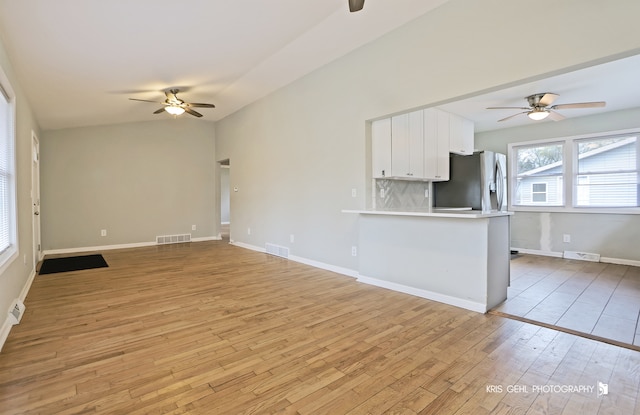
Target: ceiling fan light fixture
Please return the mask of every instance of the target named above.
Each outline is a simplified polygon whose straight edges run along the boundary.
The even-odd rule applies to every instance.
[[[171,105],[165,107],[165,111],[172,115],[176,116],[179,115],[183,114],[185,111],[185,109],[179,106]]]
[[[542,120],[548,117],[550,113],[546,110],[534,110],[527,113],[528,117],[533,120],[538,121]]]

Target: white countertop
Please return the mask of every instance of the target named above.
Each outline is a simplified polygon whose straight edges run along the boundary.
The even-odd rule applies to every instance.
[[[450,209],[442,208],[432,208],[428,210],[418,211],[402,211],[380,210],[342,210],[343,213],[351,213],[371,215],[402,216],[425,217],[457,218],[472,219],[477,219],[495,217],[508,216],[513,215],[513,212],[503,211],[491,211],[485,212],[478,210],[473,210],[466,208],[454,208]]]

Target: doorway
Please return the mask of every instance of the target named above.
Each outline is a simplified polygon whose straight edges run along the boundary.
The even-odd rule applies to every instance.
[[[32,218],[33,240],[33,263],[34,269],[42,258],[41,233],[40,206],[40,168],[39,164],[40,160],[39,151],[39,140],[36,134],[32,130],[32,167],[31,171],[32,181],[31,191],[32,205]]]
[[[230,163],[229,159],[219,161],[219,175],[220,181],[219,185],[220,193],[220,235],[223,240],[229,241],[230,237],[230,228],[231,224],[230,215]]]

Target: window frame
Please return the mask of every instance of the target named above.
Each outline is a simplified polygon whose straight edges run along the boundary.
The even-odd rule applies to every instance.
[[[7,100],[9,113],[7,117],[9,124],[8,129],[9,135],[7,144],[7,193],[9,197],[8,204],[8,211],[7,220],[9,245],[5,250],[0,253],[0,276],[8,268],[19,255],[17,227],[17,183],[16,154],[17,136],[16,96],[9,80],[1,66],[0,69],[0,81],[1,95],[0,99]],[[4,145],[1,140],[0,145]]]
[[[584,175],[578,173],[578,142],[584,140],[629,135],[636,135],[640,141],[640,128],[609,131],[572,136],[508,143],[508,189],[514,189],[509,191],[508,209],[512,211],[584,213],[640,214],[640,207],[628,207],[577,206],[578,202],[577,185],[578,177]],[[524,205],[515,205],[516,199],[517,169],[517,154],[518,148],[549,145],[563,143],[563,171],[561,177],[564,187],[563,192],[563,204],[554,206],[532,204]],[[637,156],[637,170],[640,176],[640,154]],[[640,142],[638,146],[640,152]]]

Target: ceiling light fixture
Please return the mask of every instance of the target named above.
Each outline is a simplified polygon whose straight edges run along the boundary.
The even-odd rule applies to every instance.
[[[175,116],[183,114],[185,111],[185,109],[179,106],[173,105],[169,105],[164,108],[166,112],[170,113],[170,114]]]
[[[549,116],[549,111],[541,109],[541,110],[536,109],[527,113],[528,117],[533,120],[538,121],[542,120]]]

